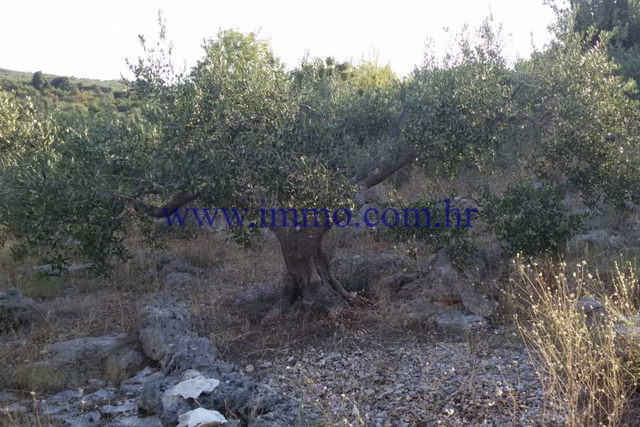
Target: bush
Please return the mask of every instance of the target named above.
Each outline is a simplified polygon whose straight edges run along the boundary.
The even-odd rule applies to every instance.
[[[537,186],[526,184],[509,188],[501,197],[495,198],[489,201],[484,208],[482,214],[488,223],[489,229],[495,233],[499,239],[508,245],[506,253],[510,256],[520,252],[524,257],[545,256],[557,257],[564,249],[569,238],[581,229],[583,224],[583,216],[573,213],[563,203],[564,196],[566,191],[563,187],[555,184],[544,184]]]
[[[64,91],[68,91],[71,90],[71,84],[69,78],[65,77],[56,77],[50,81],[51,86]]]
[[[420,200],[401,206],[397,210],[400,214],[400,221],[397,227],[383,227],[383,234],[389,239],[396,242],[418,241],[428,245],[432,252],[436,252],[443,248],[447,247],[450,258],[453,264],[460,268],[467,263],[474,251],[474,247],[469,234],[471,227],[467,227],[465,208],[456,207],[455,201],[451,200],[450,205],[451,213],[450,217],[451,227],[445,226],[447,205],[442,199],[424,197]],[[457,208],[460,212],[460,227],[457,227],[457,214],[452,210]],[[420,212],[424,209],[428,209],[431,223],[427,224],[427,216]],[[406,219],[410,227],[403,226],[405,219],[404,214],[406,208],[409,213]],[[420,213],[418,217],[419,227],[413,210],[414,208]],[[470,224],[472,227],[474,217],[472,213]]]
[[[33,87],[37,90],[41,90],[45,88],[48,84],[47,80],[46,79],[43,75],[41,71],[38,71],[33,74],[31,83]]]

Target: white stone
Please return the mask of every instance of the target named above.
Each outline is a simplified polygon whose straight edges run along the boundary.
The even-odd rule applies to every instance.
[[[180,397],[184,399],[192,398],[195,399],[203,393],[209,393],[219,386],[220,382],[219,380],[211,378],[206,378],[200,373],[196,371],[188,371],[190,378],[179,383],[173,387],[165,391],[162,398],[163,407],[168,408],[178,401]]]
[[[220,383],[218,379],[199,377],[189,379],[181,382],[172,388],[172,395],[179,395],[186,399],[191,398],[195,399],[203,393],[209,393],[219,386]]]
[[[178,427],[202,427],[222,425],[227,422],[226,418],[220,413],[214,410],[209,410],[202,408],[198,408],[180,415]]]

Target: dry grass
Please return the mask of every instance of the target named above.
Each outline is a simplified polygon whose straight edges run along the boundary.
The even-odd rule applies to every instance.
[[[249,291],[271,286],[279,286],[284,270],[283,260],[277,240],[268,235],[258,241],[258,245],[251,250],[245,250],[231,242],[225,241],[225,234],[214,234],[202,239],[187,241],[177,241],[172,246],[172,253],[198,268],[206,268],[206,272],[192,285],[182,290],[181,295],[189,304],[193,312],[206,318],[206,333],[218,349],[223,359],[247,363],[254,359],[280,355],[297,348],[302,348],[325,341],[340,346],[349,343],[351,334],[357,334],[361,331],[379,330],[380,335],[389,337],[400,336],[407,332],[392,300],[383,290],[376,288],[379,272],[375,272],[371,262],[365,262],[361,272],[337,271],[337,276],[345,285],[370,289],[371,307],[355,307],[341,318],[335,321],[302,313],[292,313],[270,323],[260,323],[262,317],[271,306],[256,304],[246,307],[233,305],[234,298]],[[344,245],[338,233],[332,233],[326,241],[326,250],[334,256],[348,259],[354,255],[363,255],[365,260],[374,260],[384,253],[395,252],[388,243],[378,241],[369,234],[356,235],[349,240],[348,245]]]
[[[54,419],[49,415],[45,413],[49,406],[40,400],[43,396],[35,392],[30,392],[29,405],[30,414],[19,412],[12,414],[9,409],[0,407],[0,426],[13,427],[60,427],[67,426],[69,423],[59,419]],[[81,417],[85,412],[85,403],[82,394],[82,389],[79,389],[80,397],[78,398],[81,403]]]
[[[113,335],[134,330],[140,310],[147,294],[158,288],[157,284],[143,274],[141,270],[147,267],[135,262],[124,265],[117,265],[110,279],[86,277],[81,271],[60,276],[48,278],[32,270],[33,260],[26,259],[19,262],[12,262],[7,255],[6,248],[0,254],[0,265],[5,266],[4,287],[15,287],[26,296],[35,300],[43,315],[43,320],[35,322],[27,328],[2,337],[0,341],[0,365],[7,368],[0,370],[0,390],[26,396],[32,392],[46,397],[66,388],[79,387],[91,378],[104,378],[109,376],[108,367],[98,365],[58,367],[44,363],[44,357],[41,351],[46,345],[61,341],[90,336]]]
[[[633,269],[618,270],[614,280],[606,282],[597,275],[590,274],[582,262],[571,270],[566,264],[554,265],[526,265],[518,262],[519,278],[511,296],[521,314],[517,321],[523,338],[533,351],[532,358],[538,364],[546,398],[544,421],[562,421],[569,426],[600,425],[617,425],[623,420],[629,399],[637,387],[640,343],[637,336],[623,345],[623,337],[620,333],[626,322],[637,322],[639,287],[638,280]],[[601,310],[591,311],[579,302],[581,298],[592,295],[602,304]]]

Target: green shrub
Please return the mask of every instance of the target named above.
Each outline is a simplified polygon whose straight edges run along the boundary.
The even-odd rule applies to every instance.
[[[68,91],[72,89],[70,81],[68,77],[60,76],[62,77],[57,77],[53,78],[50,82],[51,86],[64,91]]]
[[[556,257],[562,252],[569,238],[581,229],[583,224],[583,217],[570,211],[563,203],[564,196],[566,192],[562,186],[551,184],[544,184],[537,186],[530,184],[525,184],[509,188],[502,196],[491,199],[483,208],[482,215],[486,220],[490,229],[504,242],[508,245],[506,253],[512,255],[519,253],[528,258],[536,256],[547,256]]]
[[[461,268],[468,261],[475,250],[470,237],[469,233],[473,225],[475,214],[471,213],[469,224],[467,224],[467,215],[464,208],[458,206],[453,199],[441,199],[424,197],[417,201],[402,205],[396,209],[400,215],[400,220],[398,225],[394,227],[383,227],[383,236],[394,242],[407,242],[416,241],[428,245],[432,252],[436,252],[443,248],[447,247],[452,263]],[[446,216],[447,206],[445,200],[450,200],[450,226],[446,226],[447,222]],[[457,208],[460,212],[460,227],[457,226],[457,215],[453,210]],[[427,224],[427,217],[423,210],[428,210],[430,222]],[[420,213],[416,222],[416,211]],[[405,218],[409,227],[405,226]]]

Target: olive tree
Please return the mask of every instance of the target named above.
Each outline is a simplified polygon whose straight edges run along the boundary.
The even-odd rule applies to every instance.
[[[151,151],[152,129],[142,125],[143,121],[116,115],[108,110],[92,115],[80,109],[63,111],[51,110],[44,105],[16,98],[13,94],[0,93],[0,223],[13,239],[12,252],[17,256],[29,254],[37,256],[41,261],[53,265],[55,273],[60,273],[73,258],[87,259],[97,275],[108,272],[110,258],[114,255],[126,260],[127,252],[123,242],[126,235],[126,203],[114,195],[126,192],[131,186],[131,180],[147,172],[149,166],[147,153]]]
[[[485,46],[465,45],[459,58],[439,65],[425,63],[408,81],[400,81],[390,68],[372,61],[359,64],[337,63],[333,60],[305,60],[298,68],[289,72],[265,42],[252,35],[227,30],[205,44],[203,59],[189,72],[175,72],[168,48],[145,46],[146,57],[131,65],[135,78],[131,83],[132,95],[141,106],[141,114],[122,116],[108,112],[44,112],[52,126],[49,146],[39,148],[1,176],[8,189],[6,221],[15,236],[52,251],[62,262],[69,251],[64,236],[80,242],[75,253],[84,253],[100,271],[106,269],[109,255],[127,256],[124,241],[131,206],[147,217],[165,217],[196,198],[202,206],[231,207],[248,212],[238,233],[270,229],[279,240],[286,266],[284,292],[277,311],[285,311],[297,303],[314,310],[334,312],[353,298],[330,272],[328,255],[323,248],[323,238],[331,229],[340,228],[348,210],[367,203],[370,189],[419,159],[428,167],[436,161],[451,169],[463,159],[476,161],[505,141],[507,127],[501,120],[511,110],[509,73],[490,33],[485,31]],[[273,209],[277,215],[260,218],[261,209]]]
[[[292,72],[288,72],[266,43],[255,36],[227,30],[204,46],[205,56],[190,73],[168,83],[168,79],[158,79],[167,61],[145,60],[133,67],[137,78],[132,85],[147,103],[145,112],[160,134],[162,150],[155,158],[158,163],[157,173],[143,186],[154,187],[161,180],[168,189],[176,189],[175,197],[165,207],[177,208],[181,204],[197,198],[202,205],[248,209],[243,227],[258,231],[260,208],[277,210],[278,215],[266,218],[265,226],[275,233],[280,243],[286,264],[285,290],[279,309],[286,310],[298,301],[311,308],[330,311],[341,306],[351,297],[330,273],[328,257],[322,246],[323,237],[337,222],[331,213],[341,209],[354,207],[356,194],[388,177],[394,170],[384,171],[385,165],[376,164],[377,149],[382,144],[401,137],[397,126],[401,119],[400,82],[389,68],[370,64],[356,66],[347,74],[347,66],[341,63],[338,72],[327,72],[335,66],[333,62],[308,61]],[[163,216],[173,211],[147,208],[149,215]],[[309,210],[309,218],[297,218],[292,208],[303,215]],[[249,220],[256,227],[247,227]]]
[[[640,160],[640,138],[638,102],[631,97],[637,90],[635,82],[617,75],[618,65],[609,57],[607,38],[612,35],[601,31],[602,43],[595,46],[588,45],[583,34],[566,31],[566,20],[572,20],[569,15],[560,18],[556,31],[556,39],[552,41],[545,51],[535,53],[531,59],[522,63],[517,76],[522,89],[519,95],[520,108],[528,113],[530,120],[528,124],[536,129],[534,141],[539,158],[539,172],[559,171],[569,184],[580,190],[586,203],[593,207],[598,200],[607,201],[617,208],[624,209],[640,202],[640,175],[636,166]]]
[[[358,208],[368,201],[368,190],[417,160],[425,166],[452,170],[462,161],[482,162],[506,141],[514,128],[508,118],[515,114],[514,81],[500,50],[499,41],[488,24],[479,30],[480,44],[462,38],[460,53],[441,62],[428,61],[403,83],[389,68],[368,61],[362,64],[337,64],[333,61],[307,60],[289,73],[264,41],[251,34],[227,31],[205,44],[205,56],[189,74],[168,73],[170,60],[158,60],[158,51],[133,67],[137,78],[132,84],[145,102],[148,120],[156,125],[163,146],[155,176],[176,191],[166,210],[147,208],[147,213],[163,217],[181,204],[196,198],[204,205],[248,208],[246,222],[259,223],[259,208],[277,209],[280,216],[267,218],[267,227],[278,237],[286,266],[284,293],[278,310],[286,310],[296,303],[321,311],[337,310],[352,298],[330,271],[329,260],[321,242],[328,231],[341,226],[343,209]],[[296,226],[305,220],[314,226]]]
[[[110,255],[126,258],[125,237],[134,208],[143,217],[171,218],[186,203],[197,199],[200,206],[238,209],[234,231],[239,236],[268,230],[277,236],[286,265],[283,296],[274,312],[283,312],[297,304],[321,312],[335,312],[353,299],[332,273],[322,240],[331,229],[341,228],[348,212],[369,202],[370,189],[413,163],[451,173],[464,161],[481,166],[508,142],[526,139],[587,194],[603,192],[618,200],[636,199],[632,160],[637,152],[634,105],[625,95],[626,83],[611,74],[614,68],[598,50],[585,50],[564,38],[516,69],[509,67],[501,52],[499,40],[488,22],[477,33],[479,43],[466,36],[459,39],[460,52],[438,61],[429,58],[402,82],[389,68],[373,61],[356,64],[307,59],[290,72],[273,53],[268,43],[253,35],[226,30],[204,44],[204,56],[192,70],[176,70],[162,42],[151,49],[142,38],[145,56],[131,65],[135,77],[130,83],[130,95],[141,108],[124,116],[112,111],[45,111],[9,97],[0,99],[0,134],[3,223],[16,238],[63,264],[72,255],[87,257],[98,272],[106,271]]]

